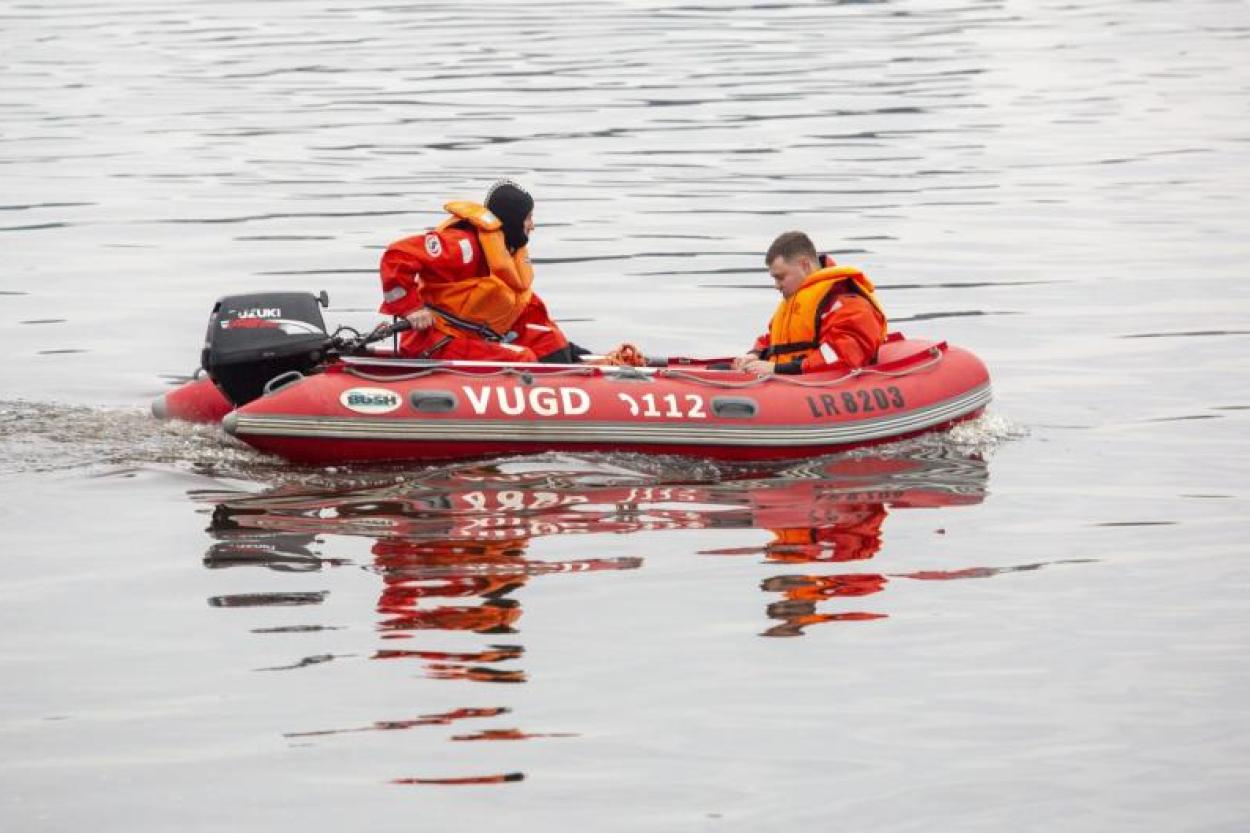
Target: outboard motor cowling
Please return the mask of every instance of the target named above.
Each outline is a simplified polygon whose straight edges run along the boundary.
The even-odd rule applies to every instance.
[[[260,397],[267,383],[279,376],[292,371],[307,373],[323,361],[330,343],[319,306],[329,303],[324,292],[320,297],[298,291],[225,296],[216,301],[210,318],[201,363],[215,384],[236,407]]]

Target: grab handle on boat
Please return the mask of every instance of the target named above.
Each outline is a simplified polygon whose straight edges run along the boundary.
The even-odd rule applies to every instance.
[[[718,417],[727,418],[749,419],[755,417],[758,412],[758,404],[754,399],[746,397],[718,396],[712,398],[711,406],[713,414]]]
[[[451,391],[439,390],[417,390],[411,392],[409,397],[411,405],[416,411],[424,413],[448,413],[456,410],[458,403],[456,396]]]
[[[295,370],[291,370],[274,377],[263,385],[262,395],[269,395],[285,387],[295,383],[303,379],[304,375],[299,371]]]

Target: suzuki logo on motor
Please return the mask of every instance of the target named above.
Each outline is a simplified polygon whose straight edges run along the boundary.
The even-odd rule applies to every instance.
[[[249,308],[238,311],[237,318],[242,319],[258,318],[269,319],[276,319],[282,317],[282,312],[280,308]]]
[[[399,408],[403,399],[397,394],[389,390],[380,388],[351,388],[341,393],[339,398],[342,405],[350,410],[364,414],[380,414],[392,412]]]

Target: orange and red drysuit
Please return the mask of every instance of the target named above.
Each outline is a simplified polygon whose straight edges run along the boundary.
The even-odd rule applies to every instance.
[[[450,217],[433,230],[391,243],[379,264],[384,299],[378,311],[401,318],[426,306],[434,315],[434,325],[426,330],[404,332],[399,347],[401,355],[412,357],[501,361],[527,361],[560,359],[567,355],[569,343],[532,289],[533,276],[527,246],[511,253],[507,248],[499,219],[481,205],[463,201],[445,204]]]
[[[769,331],[757,339],[751,352],[775,363],[775,373],[798,374],[838,368],[847,370],[861,367],[872,362],[887,333],[886,316],[874,293],[873,285],[857,268],[836,266],[831,258],[823,255],[821,268],[807,276],[794,295],[781,301],[770,321]]]

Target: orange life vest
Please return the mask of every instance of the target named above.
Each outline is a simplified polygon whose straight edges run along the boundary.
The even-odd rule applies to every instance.
[[[444,319],[440,328],[452,333],[465,329],[448,323],[447,318],[482,326],[499,336],[506,334],[532,297],[533,274],[526,246],[513,254],[508,251],[500,220],[484,206],[466,201],[452,201],[443,207],[452,215],[435,229],[441,232],[466,221],[475,231],[489,270],[489,275],[449,282],[429,282],[422,285],[422,293],[428,307]]]
[[[818,349],[821,319],[832,303],[833,291],[841,284],[848,281],[854,285],[857,294],[867,300],[882,315],[882,339],[887,334],[884,311],[874,292],[874,286],[862,272],[854,267],[835,266],[820,269],[807,276],[794,295],[781,301],[770,322],[767,358],[772,361],[785,362],[804,359],[812,350]]]

